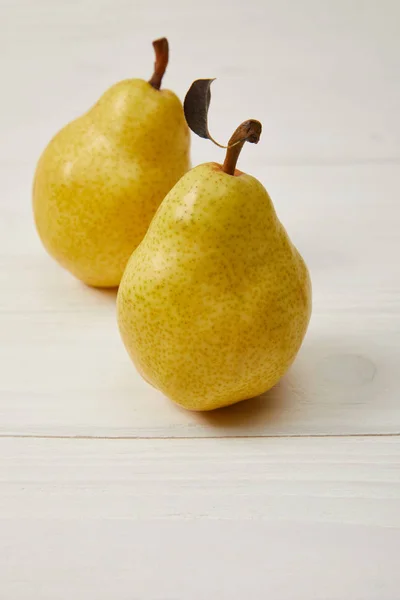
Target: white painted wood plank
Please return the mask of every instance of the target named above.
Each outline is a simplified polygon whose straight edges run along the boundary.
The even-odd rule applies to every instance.
[[[398,27],[400,6],[397,0],[359,0],[355,1],[285,0],[229,0],[194,2],[179,0],[153,0],[151,6],[141,1],[114,0],[71,2],[3,0],[0,7],[0,20],[4,23],[1,41],[0,65],[4,92],[2,99],[2,135],[0,139],[0,157],[7,165],[23,163],[31,169],[41,150],[60,127],[89,108],[113,82],[129,77],[150,77],[153,60],[150,40],[165,34],[171,41],[171,62],[164,84],[183,96],[193,79],[200,77],[217,77],[211,114],[212,131],[218,139],[227,140],[236,126],[248,117],[260,118],[265,128],[262,156],[258,149],[243,156],[242,166],[246,171],[257,162],[314,163],[353,161],[380,161],[400,159],[400,122],[398,116],[400,97],[400,61]],[[196,139],[196,162],[218,158],[221,152],[208,143]]]
[[[270,596],[277,600],[397,600],[400,580],[398,565],[400,537],[397,529],[321,524],[305,524],[221,521],[134,521],[123,519],[73,521],[65,520],[1,521],[5,557],[0,568],[2,578],[0,589],[7,600],[25,600],[29,598],[44,600],[67,600],[72,597],[88,600],[108,600],[116,596],[119,600],[202,600],[215,597],[224,600],[260,600]]]
[[[261,600],[269,595],[277,600],[395,600],[400,584],[398,561],[400,546],[400,445],[397,438],[333,439],[165,440],[64,440],[0,439],[0,594],[8,600],[22,600],[28,597],[53,600],[84,596],[88,600],[148,598],[175,600],[214,598]]]
[[[178,408],[141,380],[131,364],[120,340],[115,321],[115,293],[88,289],[59,268],[42,250],[33,228],[26,181],[10,178],[0,224],[2,244],[0,251],[0,434],[119,436],[143,437],[152,436],[300,435],[354,433],[400,433],[400,406],[398,400],[400,383],[400,283],[398,260],[400,253],[400,179],[398,166],[355,167],[272,167],[260,169],[257,174],[270,191],[280,217],[310,266],[314,292],[314,312],[306,341],[290,373],[277,388],[266,396],[208,416],[189,413]]]

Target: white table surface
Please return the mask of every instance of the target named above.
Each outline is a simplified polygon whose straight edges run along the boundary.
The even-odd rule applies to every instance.
[[[291,0],[273,1],[93,0],[2,0],[0,7],[0,61],[2,81],[0,120],[0,437],[0,600],[109,600],[223,600],[400,600],[400,129],[400,6],[397,0]],[[307,339],[291,371],[270,394],[208,415],[182,411],[141,380],[130,363],[115,326],[115,293],[88,289],[58,267],[43,251],[34,229],[31,212],[31,186],[36,160],[54,132],[84,111],[114,82],[127,77],[150,77],[153,63],[151,40],[164,34],[170,39],[171,61],[164,83],[182,97],[194,78],[215,77],[209,129],[222,142],[244,118],[260,118],[264,127],[260,144],[244,148],[239,167],[258,177],[268,189],[280,217],[310,267],[314,291],[314,310]],[[223,158],[220,150],[206,141],[193,139],[192,164]]]

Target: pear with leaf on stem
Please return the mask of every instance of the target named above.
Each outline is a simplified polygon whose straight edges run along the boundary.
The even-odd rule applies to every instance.
[[[161,84],[168,62],[169,49],[167,40],[163,38],[153,42],[156,57],[154,73],[150,80],[128,79],[113,85],[87,113],[69,124],[53,138],[41,156],[36,170],[33,192],[34,217],[39,235],[46,249],[61,265],[87,284],[100,287],[118,287],[128,259],[143,237],[154,214],[165,195],[190,167],[190,135],[180,100],[172,91],[161,89]]]
[[[193,410],[212,410],[261,394],[277,383],[291,365],[302,343],[311,315],[311,285],[307,267],[278,218],[268,193],[259,181],[235,168],[244,142],[258,143],[262,124],[252,119],[240,125],[229,140],[224,164],[208,163],[196,167],[183,176],[162,202],[143,241],[133,254],[126,268],[117,297],[118,322],[124,343],[137,368],[144,378],[176,403]],[[190,128],[202,137],[212,139],[208,131],[207,122],[211,80],[198,80],[192,84],[184,103],[185,114]]]

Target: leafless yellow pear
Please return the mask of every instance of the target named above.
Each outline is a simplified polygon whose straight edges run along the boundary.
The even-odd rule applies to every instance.
[[[166,194],[190,167],[189,147],[190,137],[181,102],[173,92],[159,89],[168,60],[168,41],[164,38],[153,42],[156,54],[155,73],[149,82],[139,79],[124,80],[111,87],[91,110],[62,129],[51,141],[40,158],[35,175],[33,194],[34,217],[41,240],[48,251],[59,263],[84,282],[92,286],[111,287],[119,285],[125,266],[132,252],[141,241],[156,210]]]
[[[311,312],[311,286],[307,267],[279,221],[268,193],[258,180],[235,169],[237,158],[245,140],[257,143],[262,127],[258,121],[247,121],[239,128],[231,139],[224,165],[214,163],[202,164],[184,175],[162,202],[144,239],[133,254],[126,268],[118,293],[117,306],[119,327],[127,350],[143,377],[176,403],[193,410],[209,410],[228,405],[264,392],[277,383],[295,358],[306,332]]]

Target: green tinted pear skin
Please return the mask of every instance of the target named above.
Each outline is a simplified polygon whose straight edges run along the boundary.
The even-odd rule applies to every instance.
[[[144,237],[151,220],[163,198],[190,167],[190,137],[181,102],[172,91],[155,88],[151,82],[138,79],[124,80],[111,87],[88,112],[62,129],[51,141],[40,158],[35,175],[33,191],[33,207],[36,226],[40,237],[49,254],[79,279],[92,286],[105,287],[118,286],[129,257]]]
[[[307,267],[278,218],[268,193],[257,179],[234,169],[230,160],[234,175],[228,174],[216,163],[202,164],[185,174],[166,197],[157,212],[144,239],[130,258],[119,289],[117,300],[118,323],[124,343],[138,370],[146,380],[178,404],[188,409],[201,411],[219,408],[259,395],[274,386],[293,362],[304,338],[311,314],[311,285]]]

